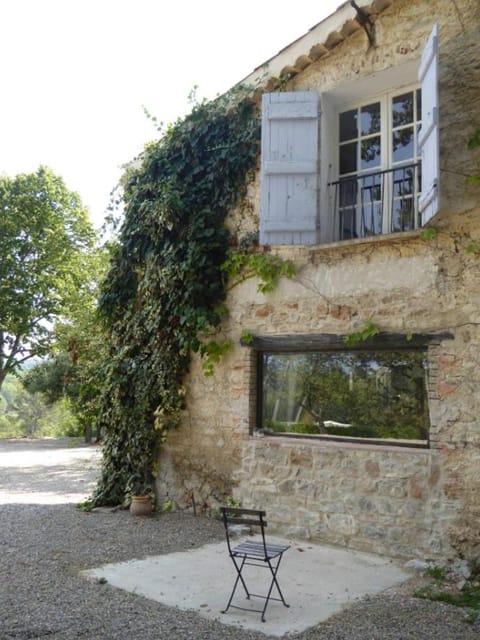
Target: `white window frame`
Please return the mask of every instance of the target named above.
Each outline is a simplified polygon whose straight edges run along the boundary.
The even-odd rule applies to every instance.
[[[421,156],[418,141],[418,134],[414,130],[414,155],[412,159],[407,161],[394,161],[392,136],[394,128],[393,124],[392,103],[394,98],[405,93],[411,93],[415,95],[417,90],[421,90],[421,85],[417,83],[412,83],[374,95],[362,96],[362,98],[336,105],[334,112],[335,123],[334,130],[336,145],[335,151],[332,148],[332,173],[337,179],[350,176],[355,177],[383,171],[387,171],[407,165],[420,162]],[[377,167],[369,169],[358,169],[355,173],[339,175],[340,123],[340,114],[347,111],[359,109],[374,103],[380,103],[380,130],[378,134],[381,140],[381,147],[380,162]],[[391,225],[391,208],[393,200],[393,174],[388,174],[385,180],[382,202],[382,235],[393,232]],[[420,226],[418,201],[418,193],[414,201],[414,209],[415,227]],[[416,119],[417,105],[415,96],[414,101],[414,120],[411,126],[417,127],[421,122]],[[332,217],[335,206],[332,195],[329,196]],[[360,238],[360,221],[357,217],[357,233]],[[339,220],[335,220],[333,225],[337,225]],[[357,201],[360,206],[360,194]],[[415,180],[417,180],[417,172],[415,172]],[[359,135],[356,140],[361,140]],[[360,154],[360,147],[357,153]]]

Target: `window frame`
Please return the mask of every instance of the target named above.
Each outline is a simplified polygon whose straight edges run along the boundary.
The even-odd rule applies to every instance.
[[[298,439],[304,439],[317,442],[328,441],[361,445],[390,446],[401,448],[429,449],[431,445],[431,412],[430,383],[429,374],[431,362],[430,346],[438,345],[442,339],[452,339],[453,335],[449,333],[429,334],[391,334],[381,333],[376,336],[351,346],[347,346],[346,341],[347,336],[334,334],[325,334],[254,337],[251,343],[243,345],[252,348],[256,355],[255,361],[256,393],[255,419],[250,432],[262,433],[271,438],[280,437]],[[403,351],[408,352],[424,350],[428,364],[426,371],[427,377],[426,392],[429,420],[429,429],[427,437],[424,442],[387,439],[352,437],[329,434],[301,434],[267,431],[263,429],[263,408],[262,404],[263,392],[263,357],[265,353],[276,353],[281,354],[315,352],[356,352],[366,351]]]
[[[335,101],[328,113],[329,125],[334,121],[333,134],[327,148],[320,151],[329,157],[329,179],[321,185],[326,189],[328,201],[328,215],[332,221],[332,241],[351,239],[341,237],[338,215],[341,208],[331,190],[331,185],[343,179],[361,179],[371,175],[380,176],[381,184],[377,187],[381,192],[381,231],[373,233],[362,233],[360,215],[356,221],[356,238],[371,236],[382,236],[405,231],[392,228],[392,210],[396,199],[393,186],[394,172],[405,167],[414,166],[412,202],[413,206],[413,227],[410,231],[422,228],[419,204],[421,193],[421,186],[418,179],[421,171],[421,155],[419,147],[419,128],[422,122],[418,117],[417,94],[421,95],[422,87],[418,81],[399,85],[374,93],[363,90],[349,100]],[[380,128],[378,132],[363,137],[358,130],[356,138],[346,141],[340,141],[340,114],[354,110],[360,112],[364,107],[378,103],[380,108]],[[414,130],[413,143],[413,159],[395,161],[393,157],[393,133],[411,126]],[[414,101],[413,107],[414,115],[412,123],[395,127],[393,120],[393,99],[406,93],[413,93]],[[364,169],[359,166],[361,150],[361,140],[376,137],[380,137],[380,161],[378,166]],[[352,141],[357,142],[357,171],[340,175],[340,148]],[[359,188],[356,207],[360,210],[362,197]]]

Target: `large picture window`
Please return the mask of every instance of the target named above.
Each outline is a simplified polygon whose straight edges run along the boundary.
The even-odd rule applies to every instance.
[[[429,421],[426,378],[427,372],[426,349],[405,349],[396,351],[388,350],[314,351],[289,353],[273,352],[259,353],[259,392],[260,400],[258,417],[265,433],[355,440],[386,441],[397,444],[424,446],[428,443]]]

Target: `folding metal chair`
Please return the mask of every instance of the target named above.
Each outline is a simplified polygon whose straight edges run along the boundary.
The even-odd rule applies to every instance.
[[[262,622],[265,622],[265,613],[270,599],[282,602],[284,606],[289,607],[284,598],[277,580],[277,574],[283,553],[291,547],[266,543],[264,528],[268,525],[265,520],[266,512],[262,510],[257,510],[228,507],[221,507],[221,511],[225,528],[228,551],[236,570],[237,576],[227,606],[221,613],[226,613],[230,607],[248,611],[253,611],[261,613]],[[250,592],[246,584],[242,571],[247,565],[265,568],[270,571],[271,577],[270,585],[266,596]],[[230,525],[246,525],[259,528],[261,533],[261,539],[253,540],[246,540],[232,547]],[[262,609],[251,609],[232,604],[233,598],[239,583],[241,583],[248,599],[252,596],[264,599],[265,603]],[[279,598],[271,595],[275,585]]]

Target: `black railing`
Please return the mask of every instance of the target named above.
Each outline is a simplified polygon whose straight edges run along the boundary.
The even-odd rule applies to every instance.
[[[387,170],[346,177],[330,184],[336,233],[339,240],[368,237],[381,234],[413,230],[420,226],[418,207],[421,179],[421,166],[419,162]]]

